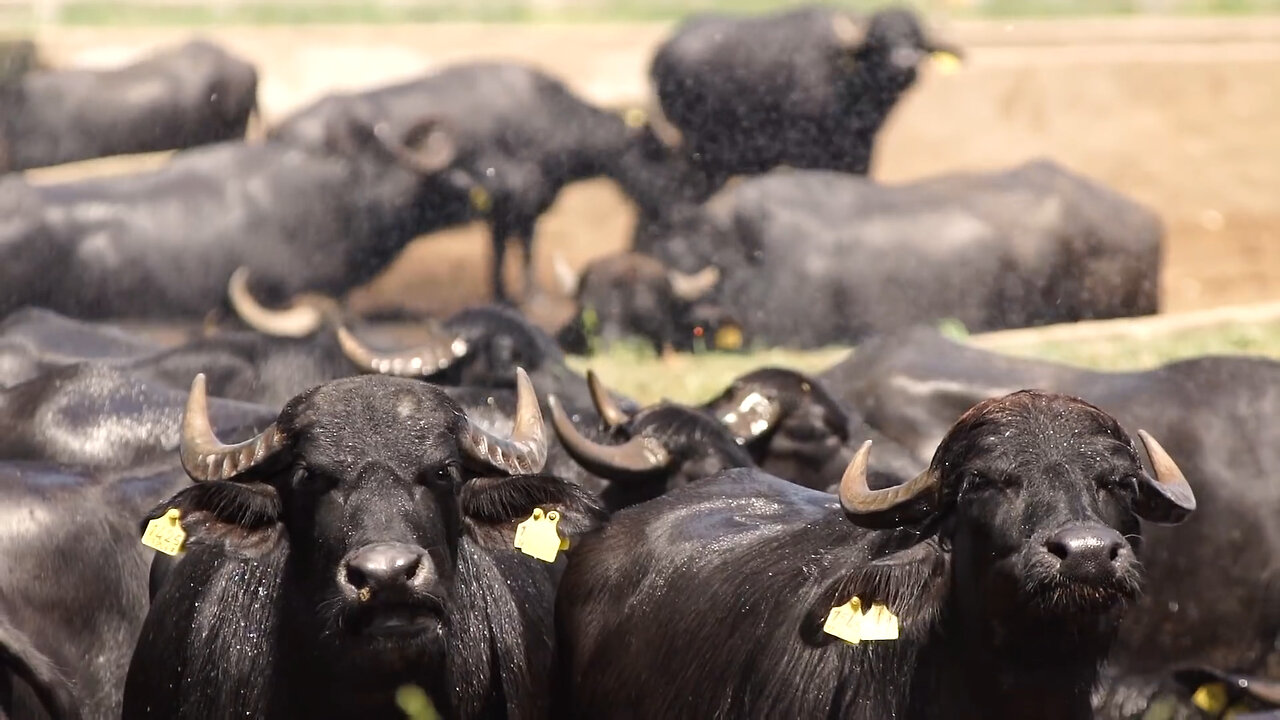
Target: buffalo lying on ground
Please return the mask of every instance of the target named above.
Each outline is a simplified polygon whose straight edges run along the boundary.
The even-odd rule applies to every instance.
[[[746,180],[711,199],[670,234],[643,251],[688,274],[713,265],[720,270],[720,284],[701,301],[717,305],[741,324],[744,335],[761,344],[807,347],[854,342],[870,334],[951,318],[976,331],[1077,320],[1156,313],[1163,227],[1153,213],[1118,194],[1045,160],[994,173],[949,175],[896,186],[879,185],[864,178],[825,172],[778,172]],[[579,306],[596,308],[598,333],[654,332],[651,325],[636,327],[632,316],[613,309],[627,306],[603,296],[630,293],[636,305],[660,294],[647,279],[614,272],[614,278],[597,278],[598,294],[578,293]],[[688,321],[668,315],[661,318],[678,329]],[[670,309],[653,304],[644,310],[656,314]]]
[[[593,499],[573,484],[540,474],[547,451],[537,400],[527,378],[521,372],[516,427],[511,437],[496,436],[478,426],[438,388],[406,379],[368,376],[335,381],[294,398],[264,433],[235,447],[220,444],[205,421],[202,377],[193,384],[180,455],[194,484],[150,512],[155,518],[177,509],[187,536],[185,553],[155,595],[131,662],[126,685],[123,718],[223,718],[229,714],[265,718],[400,717],[396,691],[407,685],[418,686],[447,718],[538,717],[548,708],[554,652],[552,609],[558,567],[513,550],[515,526],[538,510],[559,512],[558,536],[575,539],[603,518]]]
[[[1196,480],[1201,510],[1176,532],[1153,527],[1149,534],[1153,547],[1143,560],[1147,576],[1145,593],[1125,622],[1110,657],[1109,685],[1100,696],[1099,714],[1106,718],[1128,718],[1149,699],[1156,686],[1173,669],[1192,665],[1276,678],[1276,642],[1280,635],[1280,544],[1273,521],[1280,511],[1280,431],[1280,363],[1259,358],[1204,357],[1137,372],[1096,372],[1048,362],[1002,356],[948,340],[923,328],[865,342],[851,358],[820,376],[834,394],[858,410],[869,424],[924,461],[949,424],[975,404],[1016,387],[1035,386],[1079,396],[1108,411],[1128,427],[1143,427],[1177,446],[1179,465]]]
[[[197,318],[223,305],[227,281],[236,267],[250,267],[260,296],[285,298],[309,289],[335,296],[365,282],[381,271],[420,230],[415,219],[421,198],[466,178],[446,171],[453,156],[448,133],[432,118],[422,117],[417,125],[397,136],[364,116],[329,117],[324,147],[302,148],[275,141],[257,145],[230,143],[181,152],[166,166],[151,172],[40,187],[31,187],[12,177],[0,181],[0,312],[26,305],[38,305],[77,317]]]
[[[901,8],[885,9],[865,18],[842,9],[809,6],[750,18],[705,13],[689,18],[656,52],[649,73],[666,120],[680,132],[681,149],[719,186],[731,175],[763,173],[780,165],[866,174],[870,165],[874,139],[890,110],[916,79],[917,66],[934,51],[959,52],[926,36],[913,12]]]
[[[0,172],[15,171],[113,155],[179,149],[244,137],[250,116],[257,108],[257,73],[253,66],[204,41],[193,41],[180,47],[164,50],[129,66],[113,70],[38,70],[16,75],[7,81],[0,73]]]
[[[77,320],[40,308],[25,308],[8,315],[0,323],[0,388],[23,382],[54,368],[86,361],[126,360],[158,352],[161,346],[111,325]]]
[[[537,218],[552,204],[564,184],[598,175],[622,176],[622,162],[636,169],[626,176],[629,182],[642,183],[644,167],[661,167],[663,160],[647,161],[641,155],[627,152],[638,134],[630,130],[621,117],[594,107],[576,96],[560,81],[532,67],[508,63],[484,62],[456,65],[419,79],[358,94],[328,96],[273,128],[270,136],[298,144],[319,143],[331,116],[357,106],[397,132],[426,113],[449,120],[455,131],[459,164],[475,176],[476,187],[424,198],[423,211],[429,214],[434,229],[482,218],[489,224],[494,248],[492,279],[495,295],[501,302],[511,297],[502,278],[508,239],[519,237],[524,249],[524,287],[527,295],[533,288],[532,246]]]
[[[782,481],[757,470],[735,470],[616,514],[605,529],[581,541],[562,583],[557,605],[567,667],[565,710],[576,718],[616,717],[1073,718],[1091,718],[1090,691],[1126,607],[1140,592],[1140,519],[1176,524],[1195,508],[1195,496],[1176,465],[1152,437],[1141,434],[1156,474],[1144,470],[1134,443],[1114,419],[1089,404],[1063,396],[1024,391],[974,407],[947,433],[927,470],[901,486],[872,491],[865,476],[869,443],[851,461],[836,497]],[[830,611],[858,599],[861,643],[855,646],[824,633]],[[879,608],[894,616],[872,624],[870,611]]]

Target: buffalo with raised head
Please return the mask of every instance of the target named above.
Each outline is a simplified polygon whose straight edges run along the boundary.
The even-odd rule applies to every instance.
[[[720,279],[700,300],[734,318],[750,343],[804,347],[852,343],[870,335],[918,324],[954,319],[973,332],[1077,320],[1151,314],[1157,311],[1163,232],[1159,219],[1148,208],[1049,161],[1037,161],[999,172],[953,174],[897,185],[881,185],[864,178],[823,171],[776,172],[744,181],[719,193],[649,246],[637,249],[686,274],[715,267]],[[644,276],[613,270],[577,293],[579,309],[595,308],[598,335],[639,334],[656,339],[690,325],[676,308],[646,304],[656,315],[639,324],[628,309],[661,294],[662,267]]]
[[[37,187],[0,182],[0,208],[13,209],[0,224],[0,311],[35,304],[76,317],[197,318],[223,305],[227,281],[236,267],[250,267],[259,293],[284,298],[309,290],[337,296],[377,275],[421,229],[418,216],[422,197],[466,178],[448,170],[454,156],[449,133],[436,119],[424,116],[408,130],[395,135],[370,118],[353,114],[331,116],[322,147],[299,147],[275,141],[254,145],[229,143],[181,152],[165,166],[151,172]]]
[[[1113,418],[1083,400],[1024,390],[974,407],[950,428],[926,470],[900,486],[873,491],[867,484],[868,443],[856,454],[841,482],[838,497],[791,484],[756,470],[733,470],[616,514],[606,528],[581,541],[561,585],[558,605],[567,672],[564,708],[571,717],[793,717],[1002,719],[1091,717],[1090,693],[1126,609],[1138,596],[1142,578],[1142,520],[1177,524],[1196,508],[1195,495],[1172,459],[1150,435],[1139,432],[1155,470],[1146,471],[1133,441]]]
[[[864,174],[869,170],[875,136],[901,95],[916,81],[918,65],[935,51],[958,55],[959,51],[927,35],[914,13],[904,8],[886,8],[866,17],[832,7],[808,6],[751,17],[704,13],[687,19],[656,52],[649,71],[665,121],[679,131],[681,149],[717,186],[733,175],[763,173],[781,165]]]
[[[1120,629],[1097,708],[1100,718],[1126,720],[1173,670],[1196,665],[1275,680],[1280,620],[1280,546],[1274,519],[1280,512],[1280,431],[1280,362],[1250,357],[1200,357],[1141,371],[1101,372],[1051,362],[1001,355],[950,340],[929,329],[913,329],[864,342],[850,358],[819,376],[837,397],[858,410],[868,423],[912,453],[921,466],[950,423],[974,406],[1017,387],[1034,386],[1079,396],[1104,409],[1127,426],[1144,427],[1180,448],[1179,465],[1196,479],[1201,509],[1178,530],[1150,528],[1151,549],[1145,556],[1146,591]]]
[[[574,540],[604,517],[593,499],[574,484],[540,474],[548,451],[533,386],[521,370],[517,418],[512,436],[502,438],[479,427],[440,389],[407,379],[367,376],[339,380],[308,391],[288,403],[268,430],[242,444],[224,446],[208,428],[203,378],[196,377],[184,423],[181,461],[195,483],[152,510],[152,519],[177,510],[186,533],[186,550],[156,594],[129,667],[123,718],[222,718],[230,714],[266,718],[398,717],[397,690],[416,685],[447,718],[537,717],[547,712],[554,659],[553,601],[559,568],[513,549],[516,526],[539,510],[558,513],[557,536]]]
[[[177,47],[162,50],[131,65],[112,70],[34,70],[7,78],[0,72],[0,172],[16,171],[113,155],[180,149],[245,137],[250,116],[257,111],[257,72],[253,66],[206,41],[193,41]]]

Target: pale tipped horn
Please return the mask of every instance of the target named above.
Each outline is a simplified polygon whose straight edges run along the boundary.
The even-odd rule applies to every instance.
[[[536,393],[531,381],[523,368],[517,368],[517,406],[514,426],[510,438],[501,438],[476,424],[470,417],[466,418],[467,428],[459,439],[460,449],[474,460],[510,475],[539,473],[543,468],[547,457],[547,446],[542,416]]]
[[[843,474],[839,488],[839,494],[842,507],[855,523],[872,527],[900,527],[920,519],[934,509],[932,500],[939,483],[937,476],[931,467],[909,481],[898,486],[875,490],[869,488],[867,477],[869,458],[872,441],[866,440],[858,450]]]
[[[204,481],[227,480],[239,475],[260,464],[283,448],[285,437],[274,422],[260,434],[249,440],[233,445],[224,445],[215,435],[208,416],[208,401],[205,375],[201,373],[194,377],[183,420],[180,450],[180,458],[184,469],[191,478],[198,482]]]
[[[563,254],[557,251],[552,253],[552,264],[557,283],[565,296],[572,298],[576,296],[580,280],[580,275],[569,264]]]
[[[227,292],[230,303],[236,314],[253,329],[264,334],[281,337],[300,338],[313,334],[325,324],[327,308],[336,311],[337,302],[331,298],[309,294],[294,299],[290,307],[278,310],[265,307],[253,296],[249,286],[249,268],[242,266],[234,271],[229,279]]]
[[[613,399],[608,390],[593,370],[587,370],[587,377],[588,386],[593,403],[605,424],[609,428],[614,428],[624,424],[630,419],[629,415],[620,409]]]
[[[1179,467],[1150,433],[1140,429],[1138,434],[1146,450],[1155,473],[1154,480],[1144,474],[1139,480],[1138,493],[1133,512],[1144,520],[1161,524],[1177,524],[1197,508],[1197,502],[1193,491]]]
[[[432,375],[447,369],[468,352],[468,343],[460,337],[434,331],[426,344],[413,349],[390,352],[375,351],[358,339],[342,324],[337,329],[337,338],[343,352],[350,361],[367,372],[402,377],[423,377]]]
[[[655,439],[638,435],[622,445],[613,446],[598,444],[582,435],[565,412],[556,397],[552,396],[549,400],[551,408],[553,426],[566,450],[574,460],[591,473],[609,479],[629,479],[639,476],[649,476],[669,466],[672,460],[670,453]]]
[[[704,268],[696,273],[686,274],[676,270],[668,270],[668,277],[673,293],[679,298],[688,302],[696,301],[711,291],[720,280],[720,269],[712,265]]]

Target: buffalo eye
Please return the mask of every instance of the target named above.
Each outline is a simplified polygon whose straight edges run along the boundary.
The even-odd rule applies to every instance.
[[[1099,476],[1096,482],[1099,489],[1108,492],[1121,492],[1131,496],[1136,496],[1138,489],[1138,481],[1136,477],[1130,474],[1121,474],[1107,473]]]
[[[970,470],[965,473],[962,485],[963,492],[975,493],[993,491],[1005,491],[1015,489],[1021,485],[1019,478],[1013,474],[1005,473],[995,476],[975,470]]]
[[[296,491],[318,494],[328,492],[338,485],[339,480],[336,476],[309,468],[301,463],[293,468],[290,480],[291,485]]]
[[[442,465],[426,469],[419,475],[418,480],[420,484],[437,489],[456,490],[461,486],[463,480],[459,464],[455,462],[450,462]]]

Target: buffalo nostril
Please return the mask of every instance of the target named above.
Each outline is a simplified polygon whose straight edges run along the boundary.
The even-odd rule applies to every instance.
[[[346,581],[357,590],[374,592],[391,588],[407,586],[417,575],[425,553],[421,548],[397,543],[385,543],[367,546],[359,550],[349,558],[346,568]]]
[[[1103,526],[1072,526],[1059,531],[1045,541],[1045,547],[1048,552],[1057,557],[1065,564],[1080,565],[1097,565],[1113,563],[1118,559],[1125,542],[1122,536],[1113,529]]]

